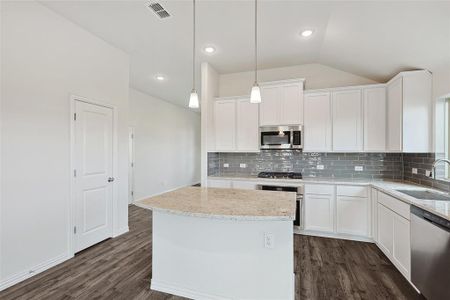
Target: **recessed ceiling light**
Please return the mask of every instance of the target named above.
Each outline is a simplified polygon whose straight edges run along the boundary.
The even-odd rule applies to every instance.
[[[161,75],[157,75],[156,74],[155,79],[159,81],[164,81],[166,79],[165,76]]]
[[[310,29],[306,29],[301,32],[301,36],[307,38],[305,37],[310,37],[314,32],[314,31]]]
[[[214,47],[210,46],[206,46],[204,49],[205,52],[209,54],[211,54],[215,52],[216,50]]]

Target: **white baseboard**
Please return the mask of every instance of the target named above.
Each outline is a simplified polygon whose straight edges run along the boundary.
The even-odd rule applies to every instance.
[[[115,238],[119,236],[128,232],[129,231],[129,227],[128,226],[121,228],[114,232],[112,237]]]
[[[178,287],[174,285],[166,283],[155,281],[153,278],[151,281],[151,289],[154,290],[174,295],[187,298],[199,300],[231,300],[231,298],[226,298],[219,296],[196,291],[183,287]]]
[[[294,229],[294,234],[298,234],[310,236],[322,237],[340,239],[357,241],[374,243],[373,239],[372,238],[353,235],[346,234],[330,233],[308,230],[302,230],[295,228]]]
[[[69,259],[71,257],[66,253],[65,253],[58,256],[48,260],[44,262],[34,266],[27,271],[23,271],[9,277],[0,281],[0,291],[1,291],[16,284],[34,276],[55,266]]]

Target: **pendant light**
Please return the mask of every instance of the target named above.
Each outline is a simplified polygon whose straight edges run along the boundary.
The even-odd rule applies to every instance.
[[[199,108],[199,100],[198,95],[195,88],[195,54],[196,56],[195,49],[195,19],[196,11],[195,0],[193,0],[193,55],[192,59],[193,63],[193,87],[190,95],[189,104],[189,108]]]
[[[260,88],[258,84],[257,77],[257,0],[255,0],[255,27],[255,49],[254,47],[255,53],[255,57],[254,55],[255,61],[255,81],[251,90],[250,103],[254,103],[256,104],[261,103],[261,97]]]

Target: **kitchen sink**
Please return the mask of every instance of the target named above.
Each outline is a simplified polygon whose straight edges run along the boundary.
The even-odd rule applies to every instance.
[[[450,196],[446,194],[443,194],[427,190],[395,190],[397,191],[418,199],[425,200],[433,200],[446,201],[450,201]]]

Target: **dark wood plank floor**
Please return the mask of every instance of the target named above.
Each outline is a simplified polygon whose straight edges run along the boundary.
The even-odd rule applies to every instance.
[[[131,205],[129,210],[130,232],[114,239],[110,239],[81,252],[72,259],[6,290],[0,293],[0,300],[12,299],[133,299],[178,300],[182,298],[150,290],[151,266],[151,212]],[[296,299],[420,299],[415,291],[374,244],[366,243],[295,235],[295,247]]]

